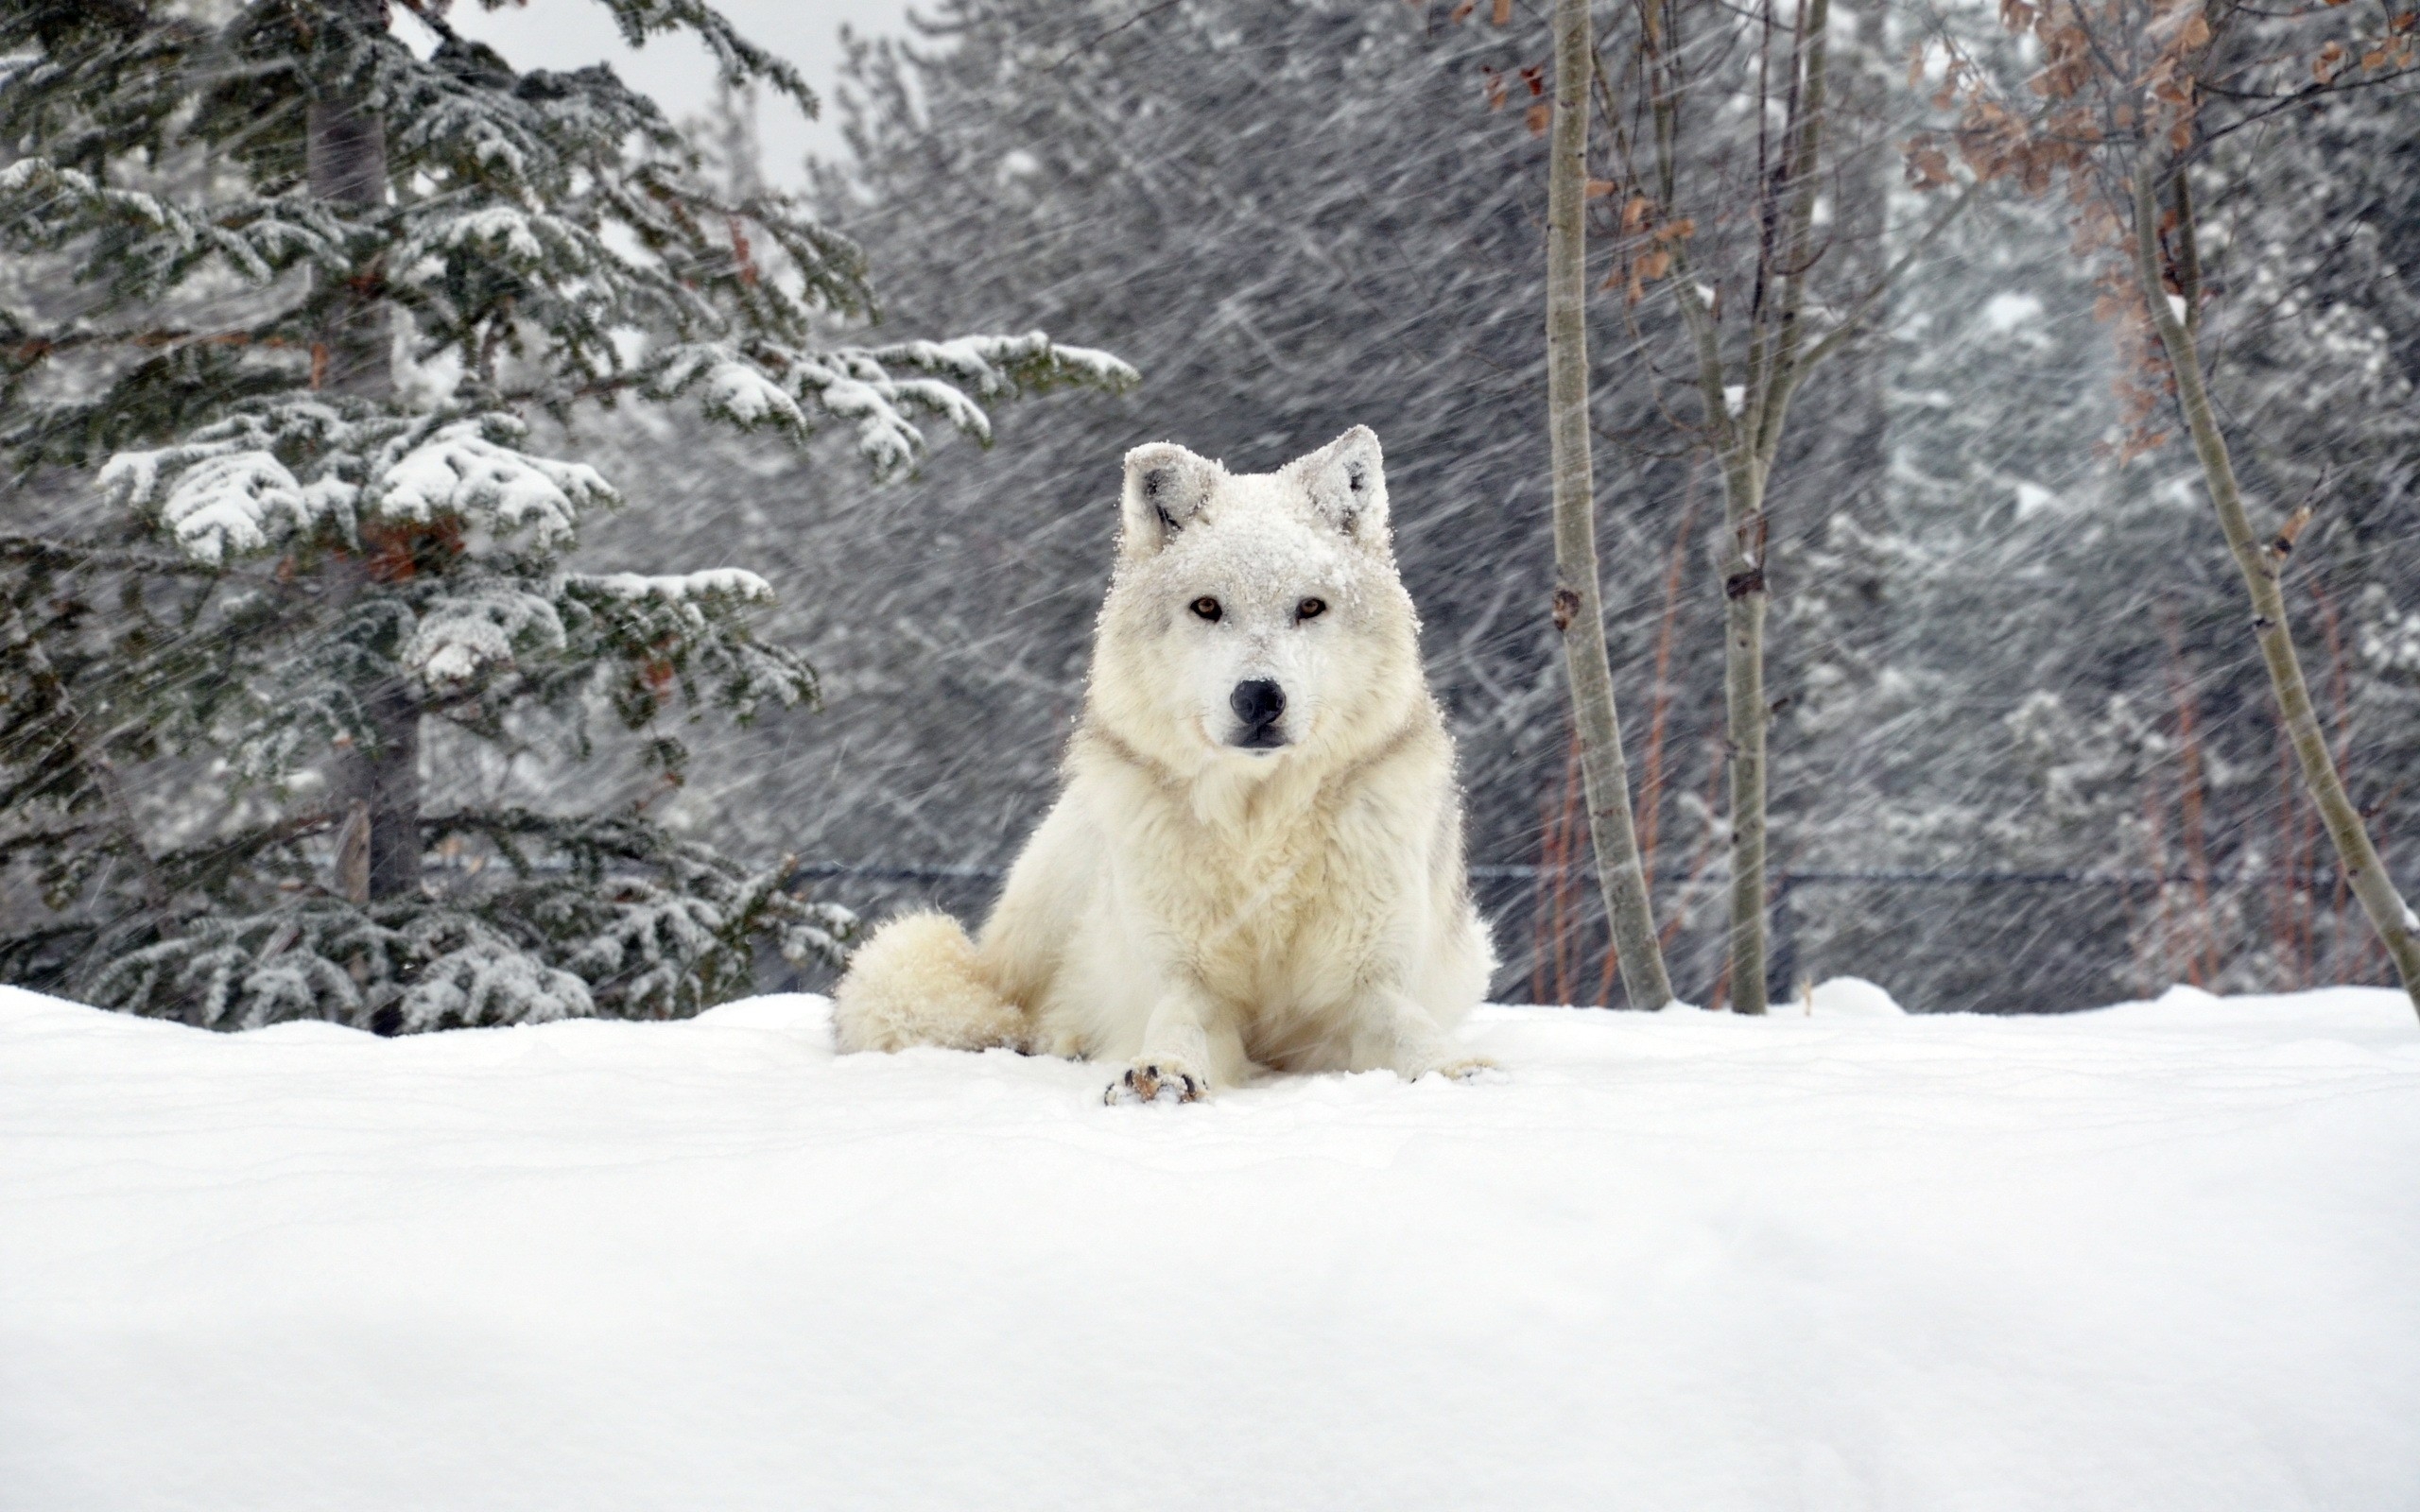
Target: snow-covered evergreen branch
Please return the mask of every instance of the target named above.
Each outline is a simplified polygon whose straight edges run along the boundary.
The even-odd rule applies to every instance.
[[[592,1013],[683,1014],[748,988],[760,945],[797,960],[837,961],[853,923],[845,911],[792,896],[779,879],[623,811],[560,814],[467,807],[424,821],[422,729],[449,729],[509,757],[549,732],[579,756],[599,713],[638,733],[645,759],[677,783],[688,751],[662,728],[674,704],[750,717],[815,700],[814,669],[753,629],[773,588],[743,568],[600,574],[573,566],[584,524],[623,501],[595,468],[533,448],[523,408],[683,401],[718,423],[804,438],[838,423],[877,477],[911,469],[936,419],[988,444],[993,404],[1069,385],[1115,390],[1137,380],[1116,357],[1033,335],[870,344],[861,334],[878,314],[861,253],[793,196],[722,185],[655,105],[604,67],[524,74],[415,5],[441,43],[425,59],[402,44],[375,0],[260,0],[206,20],[163,8],[30,0],[0,20],[0,247],[54,262],[83,289],[70,317],[0,310],[0,449],[20,475],[95,464],[105,521],[92,538],[0,541],[1,676],[10,693],[0,738],[0,865],[24,870],[62,917],[0,937],[0,973],[121,1007],[232,1027],[315,1015],[397,1031]],[[699,0],[603,0],[632,42],[678,30],[700,39],[733,85],[760,84],[814,108],[801,77]],[[136,767],[199,790],[139,812],[120,778]],[[389,347],[406,348],[429,381],[399,387]]]

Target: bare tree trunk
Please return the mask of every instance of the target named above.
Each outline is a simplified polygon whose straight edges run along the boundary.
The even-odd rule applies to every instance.
[[[1695,284],[1685,239],[1673,241],[1675,299],[1697,349],[1699,388],[1724,489],[1726,530],[1715,552],[1725,604],[1726,734],[1732,828],[1728,982],[1732,1005],[1741,1013],[1761,1014],[1768,1008],[1767,739],[1770,713],[1764,688],[1765,629],[1769,604],[1767,490],[1792,397],[1806,372],[1836,348],[1879,301],[1886,284],[1905,270],[1906,258],[1821,341],[1806,346],[1803,326],[1806,276],[1817,258],[1812,218],[1821,180],[1829,0],[1804,0],[1794,32],[1782,141],[1782,169],[1760,185],[1762,223],[1771,229],[1760,247],[1738,387],[1729,385],[1716,311]],[[1673,194],[1682,83],[1668,5],[1651,11],[1647,43],[1658,166],[1659,217],[1668,224],[1680,220]]]
[[[1594,57],[1587,0],[1557,0],[1555,21],[1556,82],[1549,164],[1547,311],[1548,399],[1557,579],[1552,606],[1571,683],[1593,850],[1627,999],[1634,1008],[1658,1009],[1672,1000],[1638,852],[1603,622],[1595,531],[1586,345],[1584,163]]]
[[[2290,523],[2271,542],[2261,542],[2253,529],[2203,377],[2198,352],[2200,284],[2193,206],[2180,167],[2174,168],[2183,311],[2171,306],[2162,273],[2157,166],[2147,148],[2133,181],[2134,252],[2138,285],[2168,357],[2179,400],[2220,523],[2246,585],[2255,611],[2253,626],[2302,775],[2334,845],[2350,885],[2396,966],[2403,986],[2420,1012],[2420,921],[2396,890],[2342,781],[2312,705],[2289,627],[2280,579],[2299,523]]]
[[[1770,715],[1764,690],[1765,627],[1769,599],[1764,568],[1768,530],[1762,470],[1753,459],[1735,469],[1726,492],[1726,531],[1720,552],[1725,611],[1726,731],[1731,820],[1730,984],[1732,1007],[1740,1014],[1762,1015],[1768,1007],[1767,837],[1767,730]]]
[[[361,806],[369,815],[368,893],[374,900],[418,889],[421,879],[419,762],[420,711],[413,690],[396,675],[361,689],[361,712],[371,738],[341,757],[337,782],[339,807]],[[372,210],[386,204],[389,185],[384,122],[357,97],[339,95],[313,100],[306,118],[306,163],[314,196],[351,209]],[[331,296],[322,335],[313,352],[313,383],[324,392],[378,403],[393,394],[389,311],[373,285],[374,269]],[[388,23],[387,0],[335,0],[354,26],[382,31]],[[358,558],[352,565],[349,598],[357,598],[370,581],[371,564]]]

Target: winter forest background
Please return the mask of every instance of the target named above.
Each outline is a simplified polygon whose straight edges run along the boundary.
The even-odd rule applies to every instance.
[[[527,438],[486,440],[594,469],[627,507],[582,510],[576,549],[513,570],[603,627],[544,689],[518,687],[459,730],[433,714],[416,754],[425,814],[502,816],[431,835],[423,904],[407,922],[347,896],[344,809],[326,800],[330,726],[285,731],[280,666],[250,666],[252,713],[193,702],[221,673],[202,656],[168,703],[111,705],[123,721],[67,788],[36,738],[80,665],[104,682],[134,617],[223,643],[241,620],[185,618],[42,542],[125,539],[130,489],[95,486],[110,454],[168,445],[167,426],[41,430],[147,356],[35,362],[32,346],[104,320],[88,260],[34,232],[33,116],[0,112],[0,174],[18,224],[1,272],[11,588],[6,973],[31,986],[213,1021],[372,1010],[441,961],[470,997],[421,1003],[404,1027],[569,1010],[674,1014],[755,986],[828,984],[846,924],[924,898],[973,915],[1047,803],[1109,562],[1119,455],[1164,438],[1257,472],[1366,422],[1386,444],[1399,557],[1424,617],[1429,674],[1461,742],[1472,855],[1512,1001],[1617,1002],[1588,853],[1552,585],[1545,418],[1543,7],[1428,0],[932,0],[907,40],[857,43],[828,112],[843,142],[801,171],[758,146],[756,112],[794,110],[770,77],[625,151],[695,154],[667,202],[738,206],[804,183],[775,256],[831,260],[844,298],[766,315],[736,231],[713,248],[735,329],[859,352],[974,332],[1047,332],[1056,349],[887,361],[961,389],[989,421],[926,395],[924,438],[887,465],[830,394],[800,425],[735,434],[717,377],[655,369],[614,403],[524,404]],[[1854,972],[1925,1010],[2081,1007],[2185,981],[2221,990],[2394,980],[2300,789],[2195,459],[2175,435],[2146,447],[2096,260],[2077,254],[2069,202],[1996,186],[1938,232],[1875,322],[1809,382],[1772,478],[1771,667],[1774,987]],[[2403,78],[2325,94],[2224,141],[2200,170],[2214,389],[2246,485],[2273,512],[2310,505],[2285,589],[2345,780],[2410,896],[2420,790],[2420,106]],[[1668,299],[1628,296],[1618,194],[1598,204],[1591,330],[1601,573],[1642,845],[1681,995],[1719,1002],[1723,983],[1722,586],[1710,559],[1721,491],[1674,391],[1686,365]],[[1826,275],[1860,288],[1907,253],[1942,212],[1903,148],[1949,109],[1943,46],[2020,85],[2040,62],[1980,5],[1842,0],[1832,17],[1835,163],[1819,209]],[[110,902],[146,857],[193,856],[268,831],[235,871],[195,870],[192,896]],[[312,276],[300,263],[177,294],[246,320]],[[741,620],[747,584],[646,590],[586,587],[730,566],[757,575],[774,597]],[[201,193],[216,170],[201,146],[127,172],[148,194]],[[1685,146],[1711,180],[1751,174],[1749,132],[1710,129]],[[103,866],[59,826],[96,812],[148,849]],[[534,319],[471,311],[457,269],[414,318]],[[720,691],[680,702],[669,636]],[[309,956],[351,980],[269,982],[269,966]],[[398,6],[392,30],[426,58],[436,38]],[[667,620],[613,620],[631,593]],[[699,717],[719,698],[756,718]]]

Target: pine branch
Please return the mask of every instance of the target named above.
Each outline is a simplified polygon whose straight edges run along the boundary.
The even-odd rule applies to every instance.
[[[218,569],[180,557],[132,548],[93,546],[79,542],[19,536],[0,536],[0,558],[21,562],[36,572],[104,570],[191,577],[216,577]]]

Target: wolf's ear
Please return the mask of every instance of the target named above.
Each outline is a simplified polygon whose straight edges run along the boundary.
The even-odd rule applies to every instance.
[[[1220,465],[1172,442],[1156,442],[1134,448],[1126,455],[1122,507],[1122,550],[1134,557],[1151,557],[1190,523],[1206,503],[1223,470]]]
[[[1305,488],[1315,516],[1360,544],[1384,546],[1388,536],[1388,501],[1380,443],[1369,427],[1357,425],[1325,446],[1297,460],[1291,467]]]

